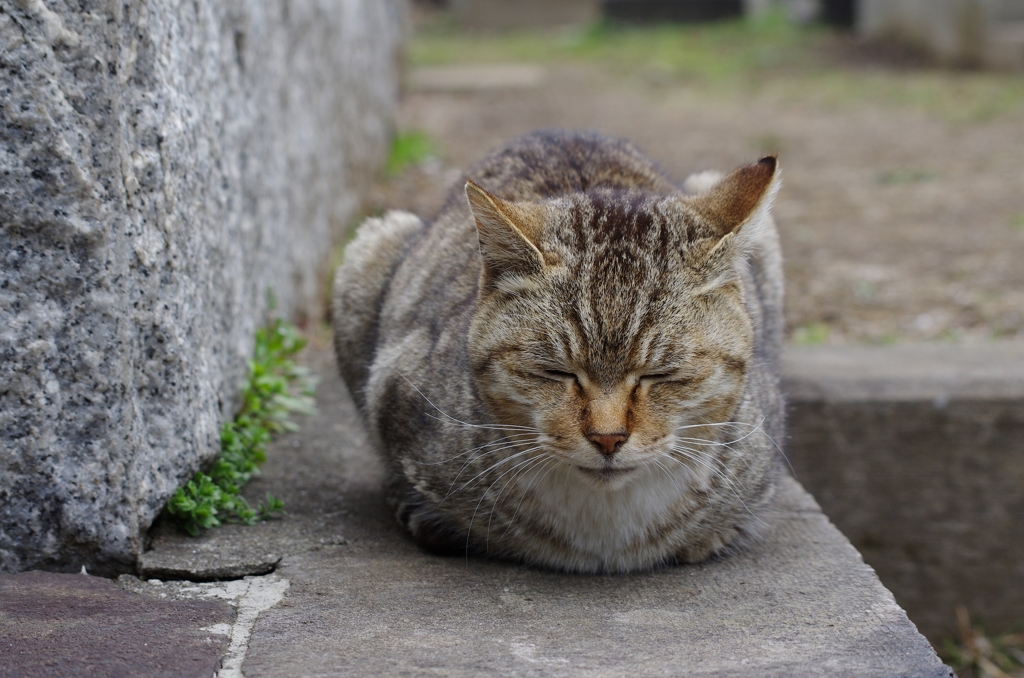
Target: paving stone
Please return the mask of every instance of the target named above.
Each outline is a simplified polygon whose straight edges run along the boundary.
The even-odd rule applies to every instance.
[[[32,571],[19,574],[0,574],[0,676],[8,678],[62,677],[69,676],[108,678],[135,676],[180,678],[213,676],[229,643],[228,630],[235,616],[233,608],[225,602],[210,600],[157,600],[123,590],[112,580],[81,574],[65,574]]]

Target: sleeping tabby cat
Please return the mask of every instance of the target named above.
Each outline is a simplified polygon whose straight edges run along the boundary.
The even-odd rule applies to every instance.
[[[388,495],[399,519],[421,546],[436,552],[485,554],[573,572],[623,572],[704,559],[754,532],[773,493],[784,415],[775,367],[782,330],[781,256],[770,209],[780,183],[777,161],[770,156],[723,177],[712,173],[696,175],[680,190],[628,142],[588,133],[536,132],[514,141],[468,171],[464,190],[455,190],[433,222],[399,211],[363,223],[336,274],[333,311],[339,367],[388,466]]]

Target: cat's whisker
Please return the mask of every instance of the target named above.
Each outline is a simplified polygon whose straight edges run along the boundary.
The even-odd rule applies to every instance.
[[[472,461],[480,458],[477,457],[472,460],[466,462],[454,478],[445,495],[442,502],[448,499],[448,497],[463,491],[477,478],[488,472],[491,469],[486,469],[476,476],[468,480],[456,489],[460,477]],[[524,450],[520,452],[500,460],[490,468],[501,467],[499,466],[530,451]]]
[[[451,495],[451,489],[455,484],[469,465],[486,455],[515,449],[524,445],[534,445],[539,441],[535,440],[529,440],[508,445],[481,453],[472,457],[466,461],[455,476],[452,485],[449,489],[447,496]],[[488,469],[482,472],[487,473]],[[514,457],[508,457],[509,460]],[[473,482],[471,480],[466,482]]]
[[[760,431],[764,436],[775,448],[779,453],[795,478],[797,475],[795,470],[781,446],[775,441],[773,437],[763,430],[762,425],[766,418],[763,414],[756,425],[744,422],[723,422],[719,424],[706,424],[709,425],[720,425],[727,424],[737,426],[746,426],[752,428],[750,434]],[[681,428],[689,428],[687,427],[680,427],[675,430]]]
[[[446,419],[442,420],[427,413],[427,415],[440,421],[446,421],[453,422],[460,425],[473,428],[504,430],[521,430],[542,433],[539,428],[517,425],[475,424],[463,421],[446,413],[438,407],[407,377],[400,371],[396,370],[401,377],[432,407]]]
[[[510,461],[529,453],[543,448],[543,446],[535,446],[512,455],[497,462],[478,474],[458,488],[455,492],[460,492],[464,490],[475,481],[491,471]]]
[[[718,471],[712,471],[716,477],[720,478],[726,485],[746,511],[752,518],[763,526],[767,526],[747,505],[733,483],[725,473]],[[676,450],[687,458],[696,462],[699,460],[680,450]],[[685,463],[681,460],[671,455],[669,457],[681,464]],[[733,472],[733,477],[740,485],[740,489],[743,489],[742,484]]]
[[[760,427],[761,423],[755,424],[751,424],[747,422],[731,421],[725,421],[721,422],[705,422],[697,424],[684,425],[673,428],[676,431],[696,428],[715,427],[746,427],[756,429]],[[760,420],[763,421],[764,417]]]
[[[744,489],[742,481],[736,476],[735,471],[731,471],[722,460],[714,458],[707,454],[691,448],[675,448],[675,452],[696,463],[705,462],[703,467],[711,470],[715,477],[720,478],[726,485],[746,511],[759,523],[766,525],[746,504],[736,487],[738,483],[740,490]],[[711,461],[721,464],[721,468],[709,466]],[[679,463],[684,463],[679,459],[671,456]]]
[[[477,503],[470,521],[467,533],[467,549],[469,537],[472,533],[472,526],[481,504],[486,497],[489,490],[504,476],[525,464],[528,464],[536,460],[534,458],[530,458],[518,463],[511,468],[505,471],[491,482],[487,489],[480,493],[480,497]],[[485,542],[485,553],[486,551],[486,540]],[[518,455],[514,455],[511,459]]]
[[[526,466],[510,478],[501,489],[496,497],[489,515],[487,527],[485,533],[485,552],[489,543],[489,539],[491,532],[491,526],[494,515],[498,510],[505,490],[518,478],[550,461],[551,457],[543,456],[533,459],[534,463]]]
[[[763,432],[761,425],[764,419],[762,416],[761,421],[751,430],[738,438],[732,439],[734,440],[716,442],[698,438],[678,437],[676,438],[679,440],[711,446],[728,446],[742,441],[758,432]]]
[[[681,463],[683,462],[675,456],[677,454],[707,470],[714,477],[720,478],[727,482],[730,480],[725,474],[727,469],[716,464],[710,463],[715,459],[702,457],[697,451],[687,448],[672,447],[671,452],[668,456],[675,459]]]
[[[798,478],[795,470],[783,449],[767,432],[763,432],[765,437],[775,448],[779,453],[792,473],[794,478]]]
[[[540,430],[529,427],[514,425],[486,424],[474,424],[461,421],[442,412],[445,418],[438,417],[433,415],[428,412],[423,413],[428,417],[447,424],[453,424],[476,429],[504,431],[523,431],[536,433],[540,433]]]
[[[539,440],[538,435],[531,433],[522,433],[505,436],[489,443],[484,444],[443,460],[435,462],[425,462],[415,461],[416,465],[427,466],[435,466],[449,463],[465,455],[497,445],[503,445],[493,450],[488,450],[481,454],[489,454],[496,451],[506,449],[504,445],[515,445],[517,442],[509,442],[510,439],[518,439],[527,438],[530,440],[523,440],[522,444],[532,443]]]
[[[545,460],[552,465],[545,471],[543,476],[535,475],[534,478],[523,492],[519,502],[508,524],[502,534],[497,541],[501,541],[507,533],[514,523],[514,521],[518,514],[523,502],[528,495],[531,488],[540,478],[541,482],[555,468],[560,464],[559,460],[555,457],[549,457]]]
[[[653,459],[652,462],[660,468],[666,475],[669,480],[673,480],[673,477],[669,469],[657,459]]]
[[[691,425],[678,427],[674,430],[679,430],[704,426],[733,426],[738,427],[745,426],[752,429],[744,435],[731,441],[720,442],[704,441],[698,443],[699,439],[681,437],[677,437],[677,440],[698,444],[707,445],[721,445],[728,446],[739,442],[756,433],[760,432],[772,445],[778,452],[795,478],[797,476],[796,471],[781,446],[764,430],[762,426],[766,416],[762,416],[756,425],[745,422],[727,422],[709,423],[698,425]]]
[[[706,453],[691,448],[674,446],[671,449],[675,452],[694,462],[699,464],[717,477],[728,483],[732,482],[727,473],[731,474],[733,479],[739,482],[739,479],[735,476],[735,472],[729,469],[727,465],[721,460],[711,456]]]

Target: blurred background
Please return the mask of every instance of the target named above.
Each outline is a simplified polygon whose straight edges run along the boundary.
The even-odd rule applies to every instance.
[[[847,0],[424,0],[415,2],[397,141],[389,164],[391,181],[373,196],[373,209],[403,206],[427,215],[435,209],[459,170],[516,135],[542,127],[589,128],[632,139],[680,182],[691,172],[712,168],[727,170],[770,152],[779,152],[786,182],[776,208],[786,256],[788,338],[799,343],[898,342],[905,339],[966,342],[1024,337],[1024,45],[1024,1],[1005,2],[988,18],[955,10],[972,3]]]
[[[788,341],[799,346],[898,345],[923,342],[970,346],[1024,339],[1024,0],[421,0],[412,4],[398,129],[383,180],[370,191],[369,213],[400,207],[431,217],[466,167],[516,135],[540,128],[591,129],[631,139],[680,183],[690,173],[710,169],[728,170],[774,151],[780,154],[785,184],[775,207],[786,259]],[[1002,615],[989,636],[980,628],[986,609],[942,608],[944,623],[921,626],[961,675],[1022,675],[1024,610]],[[882,565],[880,573],[913,618],[928,602],[909,598]],[[1024,504],[1005,496],[999,510],[1024,518]],[[872,565],[871,539],[848,534]],[[995,581],[1002,590],[1021,591],[1024,581]],[[1009,451],[1016,469],[1024,451],[1018,444]]]

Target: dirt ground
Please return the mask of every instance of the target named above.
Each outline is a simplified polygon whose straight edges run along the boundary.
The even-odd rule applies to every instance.
[[[901,105],[865,94],[830,97],[815,91],[817,80],[801,82],[801,74],[779,76],[724,92],[685,78],[665,78],[650,70],[618,71],[601,62],[544,60],[527,64],[463,63],[451,59],[442,65],[409,65],[398,128],[425,132],[437,147],[433,157],[404,171],[373,194],[374,209],[402,207],[430,217],[464,168],[512,137],[539,128],[591,129],[631,139],[680,183],[689,173],[711,168],[727,170],[770,152],[779,152],[785,180],[775,209],[786,257],[788,330],[791,340],[806,343],[890,342],[925,340],[972,341],[1024,337],[1024,114],[1018,106],[990,115],[957,116],[956,85],[947,88],[940,106]],[[823,46],[839,71],[887,70],[909,89],[935,74],[880,52],[854,48],[838,37]],[[956,73],[965,87],[984,74]]]

